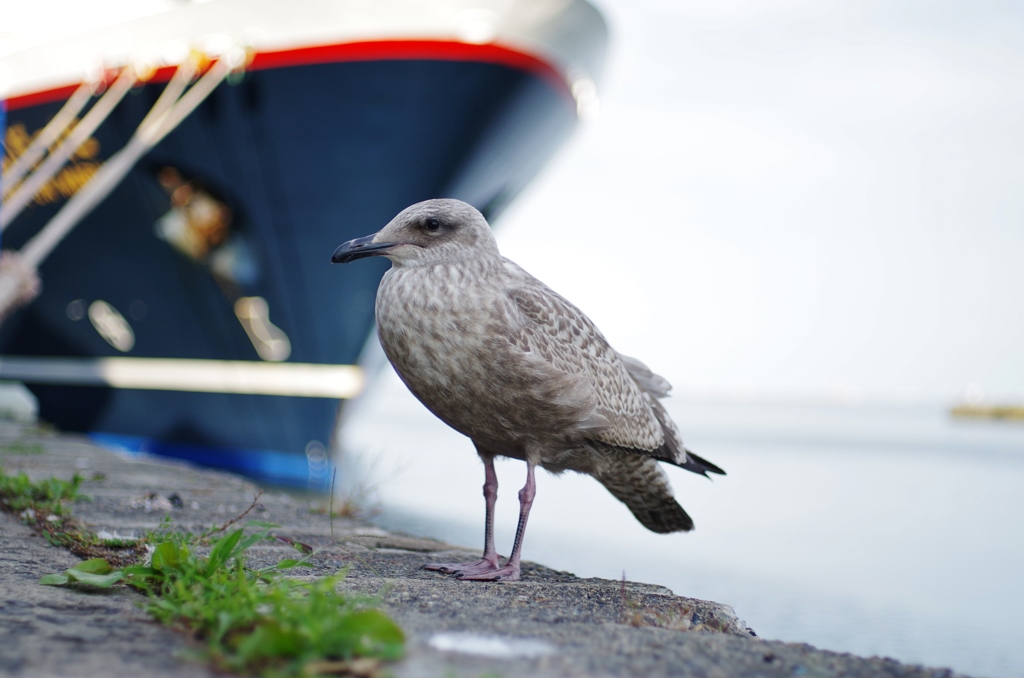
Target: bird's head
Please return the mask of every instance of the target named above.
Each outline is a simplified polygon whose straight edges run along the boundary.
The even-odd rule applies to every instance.
[[[332,255],[331,263],[347,263],[361,258],[383,255],[399,266],[423,266],[481,257],[498,256],[498,249],[491,230],[482,214],[468,203],[452,199],[434,199],[414,204],[401,212],[378,233],[348,241],[339,246]]]

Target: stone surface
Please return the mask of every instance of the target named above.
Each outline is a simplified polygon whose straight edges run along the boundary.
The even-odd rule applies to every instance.
[[[308,567],[295,570],[295,577],[323,577],[347,567],[344,588],[377,596],[409,635],[407,658],[389,667],[398,677],[527,676],[882,676],[924,678],[954,676],[953,672],[824,651],[806,645],[767,641],[754,637],[728,606],[676,596],[666,588],[638,583],[579,578],[532,563],[524,563],[522,581],[514,583],[463,582],[418,568],[439,559],[469,559],[478,555],[433,540],[388,533],[365,522],[311,512],[309,500],[268,491],[248,517],[280,524],[276,534],[321,549]],[[214,673],[188,657],[196,648],[186,636],[150,622],[137,605],[142,598],[125,589],[98,595],[38,585],[39,576],[62,571],[78,560],[65,550],[52,547],[12,515],[0,513],[0,676],[208,676]],[[25,470],[31,477],[71,477],[76,471],[87,478],[81,489],[91,500],[74,503],[73,513],[93,530],[128,536],[156,528],[169,516],[175,525],[196,531],[224,523],[248,507],[258,489],[238,477],[151,459],[129,459],[99,448],[80,437],[59,435],[8,422],[0,424],[0,464],[9,474]],[[255,547],[252,564],[268,564],[296,553],[286,543]]]

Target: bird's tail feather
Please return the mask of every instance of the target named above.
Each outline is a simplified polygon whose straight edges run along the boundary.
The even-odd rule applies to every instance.
[[[591,473],[614,496],[626,505],[641,524],[656,533],[667,533],[693,530],[694,524],[690,517],[674,498],[666,475],[656,460],[628,450],[617,453],[615,462]]]
[[[707,472],[724,475],[725,471],[716,465],[700,457],[685,447],[678,430],[661,403],[650,397],[648,403],[662,427],[664,438],[664,444],[652,453],[655,458],[662,460],[694,473],[708,477]]]
[[[676,465],[687,470],[707,477],[708,472],[726,476],[726,472],[716,465],[695,454],[690,450],[684,448],[686,459],[684,463],[677,463]]]

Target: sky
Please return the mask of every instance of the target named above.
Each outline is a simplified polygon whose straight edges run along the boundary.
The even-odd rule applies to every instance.
[[[966,399],[1024,403],[1024,314],[1021,310],[1024,244],[1024,114],[1024,6],[991,0],[815,0],[599,0],[612,32],[607,66],[600,84],[601,116],[582,127],[500,221],[499,237],[504,252],[588,312],[620,351],[640,358],[670,379],[679,394],[701,397],[950,403]],[[45,26],[33,20],[40,10],[13,7],[0,31],[0,55],[60,34],[162,10],[168,0],[110,0],[88,4],[49,0]]]
[[[91,1],[75,0],[33,0],[33,2],[8,2],[3,7],[3,20],[0,24],[0,56],[36,46],[62,37],[164,11],[173,4],[173,0],[95,0]]]
[[[636,356],[673,381],[677,394],[734,399],[822,399],[844,402],[1024,401],[1024,265],[1024,191],[1020,190],[1024,173],[1024,8],[997,2],[858,2],[605,0],[599,3],[611,27],[611,47],[600,87],[601,115],[584,126],[502,219],[498,238],[504,252],[588,312],[619,351]]]

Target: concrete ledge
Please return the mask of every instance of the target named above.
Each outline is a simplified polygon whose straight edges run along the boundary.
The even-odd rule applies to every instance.
[[[389,533],[364,522],[312,513],[308,503],[280,493],[266,493],[251,517],[282,525],[276,533],[318,548],[330,544],[313,559],[311,566],[294,570],[297,577],[320,577],[348,568],[344,588],[380,595],[384,607],[409,634],[407,658],[391,667],[396,677],[477,676],[489,672],[508,678],[532,676],[813,676],[938,678],[958,675],[949,670],[907,665],[889,659],[867,658],[756,638],[728,605],[680,597],[660,586],[579,577],[526,562],[522,581],[515,583],[468,583],[419,569],[425,563],[454,558],[471,559],[479,555],[434,540]],[[185,636],[154,624],[135,606],[141,598],[126,589],[109,594],[89,594],[38,585],[39,576],[68,569],[77,559],[62,549],[52,547],[12,516],[0,513],[0,649],[0,676],[213,676],[207,668],[186,658],[191,644]],[[159,526],[167,515],[180,527],[198,532],[233,517],[248,506],[258,488],[242,478],[159,460],[123,458],[75,436],[59,435],[12,422],[0,422],[0,465],[9,473],[24,471],[34,478],[53,476],[69,478],[77,471],[88,479],[81,488],[92,500],[74,504],[74,515],[94,530],[129,537]],[[253,564],[262,565],[295,555],[289,545],[266,545],[251,550]]]

